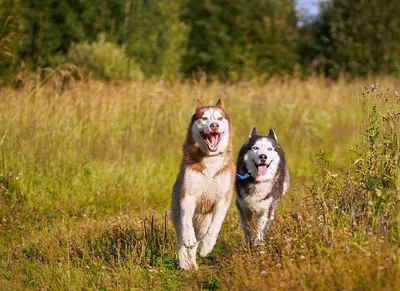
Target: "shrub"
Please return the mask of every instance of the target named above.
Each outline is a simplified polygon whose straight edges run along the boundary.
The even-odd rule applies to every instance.
[[[97,42],[93,43],[84,42],[73,45],[69,51],[68,56],[69,61],[97,77],[104,78],[108,80],[117,80],[126,79],[131,80],[142,79],[143,75],[142,72],[133,59],[128,57],[120,47],[115,44],[105,41],[104,36],[101,36]]]
[[[334,240],[334,235],[343,234],[360,237],[373,236],[378,234],[400,244],[400,173],[399,169],[400,149],[400,99],[397,92],[394,94],[395,98],[390,95],[388,90],[382,92],[377,85],[371,85],[370,89],[366,87],[362,98],[365,106],[365,128],[364,133],[352,152],[354,156],[354,161],[346,175],[342,176],[333,173],[332,168],[326,156],[322,153],[321,158],[324,162],[324,177],[322,183],[316,183],[312,191],[314,200],[317,207],[320,220],[324,226],[324,230],[327,240]]]
[[[13,82],[14,78],[17,73],[18,65],[18,59],[16,55],[16,48],[18,40],[17,37],[17,33],[15,32],[15,28],[12,24],[12,16],[8,16],[4,24],[0,28],[0,86],[4,83]]]

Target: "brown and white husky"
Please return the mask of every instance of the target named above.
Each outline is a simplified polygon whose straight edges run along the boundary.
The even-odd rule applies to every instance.
[[[203,106],[197,99],[197,107],[189,126],[183,149],[183,156],[179,174],[173,187],[171,211],[171,218],[175,226],[178,239],[178,246],[179,268],[184,269],[197,269],[196,256],[198,246],[200,256],[205,256],[211,252],[214,246],[227,210],[230,204],[232,193],[234,174],[235,170],[231,154],[232,142],[232,130],[229,117],[226,112],[222,102],[220,98],[215,106]]]

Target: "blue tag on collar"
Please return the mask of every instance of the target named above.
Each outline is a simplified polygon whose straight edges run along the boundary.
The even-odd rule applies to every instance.
[[[245,180],[245,179],[249,178],[250,174],[249,176],[249,173],[243,174],[245,175],[241,175],[237,173],[235,174],[237,178],[241,180]]]

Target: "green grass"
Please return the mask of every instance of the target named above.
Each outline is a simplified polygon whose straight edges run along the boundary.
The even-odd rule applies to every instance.
[[[399,121],[382,122],[382,115],[390,116],[388,104],[394,105],[392,114],[397,114],[399,109],[394,92],[400,83],[398,79],[381,76],[380,80],[329,81],[324,79],[274,79],[266,83],[246,82],[231,84],[196,82],[190,83],[153,81],[112,83],[89,80],[71,84],[62,91],[52,82],[32,91],[28,87],[17,90],[1,88],[0,105],[0,287],[5,290],[78,290],[87,289],[100,290],[159,289],[182,290],[267,290],[291,289],[300,290],[393,290],[400,284],[399,193]],[[172,186],[177,174],[187,127],[198,97],[205,105],[222,98],[231,117],[234,130],[234,158],[254,125],[264,134],[273,127],[286,154],[293,183],[280,204],[265,246],[254,249],[245,245],[234,203],[230,208],[214,250],[209,258],[199,259],[199,272],[184,272],[177,270],[176,239],[168,214]],[[366,84],[380,82],[381,91],[363,89]],[[371,109],[376,103],[378,111],[371,116]],[[376,102],[386,98],[388,103]]]

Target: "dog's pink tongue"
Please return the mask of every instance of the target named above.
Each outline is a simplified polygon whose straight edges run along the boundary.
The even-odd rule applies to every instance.
[[[268,169],[267,165],[261,165],[259,166],[258,167],[258,175],[261,176],[265,175],[267,171],[267,167]]]
[[[216,147],[218,142],[218,138],[217,135],[211,135],[211,145],[214,147]]]
[[[218,144],[218,137],[215,135],[211,135],[208,139],[209,145],[209,149],[214,152],[217,150]]]

